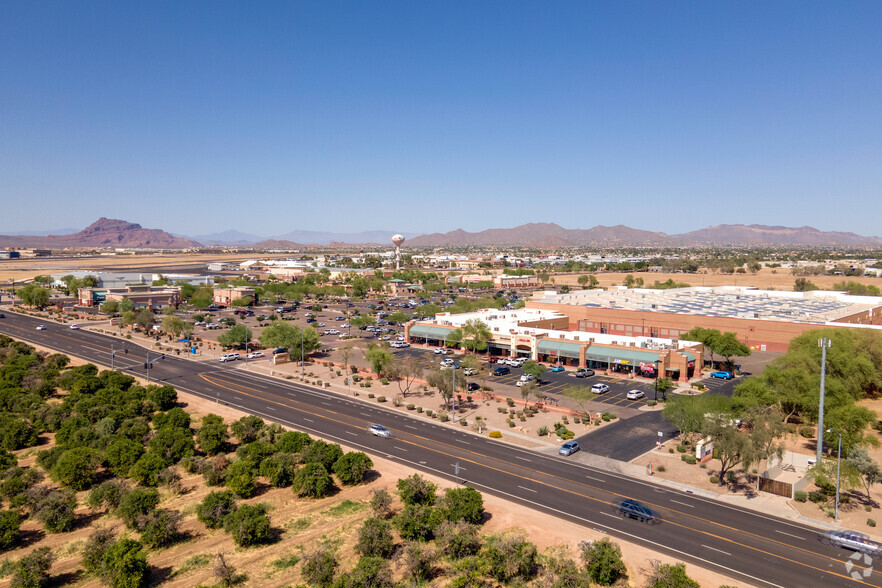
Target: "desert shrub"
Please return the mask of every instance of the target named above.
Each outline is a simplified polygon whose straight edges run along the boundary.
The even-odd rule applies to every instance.
[[[823,493],[813,491],[808,493],[808,498],[811,502],[819,504],[827,501],[827,498]]]
[[[695,455],[689,454],[685,454],[681,456],[682,461],[683,461],[690,465],[694,465],[697,463],[697,459]]]
[[[18,541],[21,518],[18,512],[14,510],[2,510],[0,513],[0,550],[7,550],[14,546]]]
[[[659,472],[665,472],[666,470],[666,469],[664,465],[660,465],[655,469]]]
[[[592,581],[602,586],[611,586],[625,576],[627,572],[625,564],[622,559],[620,547],[608,539],[602,539],[583,549],[582,556],[588,575]]]
[[[435,575],[435,566],[436,554],[434,550],[431,546],[417,542],[408,542],[405,546],[402,555],[405,575],[417,583],[424,583],[432,579]]]
[[[794,492],[794,499],[799,502],[806,502],[807,498],[807,493],[804,491],[799,490]]]
[[[307,463],[296,472],[292,486],[294,493],[302,497],[320,498],[327,495],[333,491],[334,487],[333,481],[324,466],[320,463]]]
[[[391,494],[384,488],[375,489],[371,492],[370,505],[375,515],[383,518],[387,518],[391,515],[393,499]]]
[[[391,556],[395,547],[389,524],[383,519],[376,517],[372,517],[365,520],[358,533],[358,540],[355,547],[356,551],[363,556],[374,556],[383,558],[387,558]]]
[[[93,484],[97,477],[97,470],[101,463],[101,458],[97,451],[84,447],[77,447],[64,452],[56,462],[50,473],[52,479],[62,485],[77,491],[85,490]]]
[[[84,549],[83,564],[87,572],[98,577],[105,585],[123,588],[135,587],[145,585],[148,574],[148,567],[142,546],[139,542],[128,539],[114,540],[111,534],[98,532],[91,537]]]
[[[223,529],[231,534],[235,543],[241,547],[246,547],[269,542],[272,537],[272,531],[265,507],[261,505],[243,505],[236,511],[227,515],[223,521]]]
[[[261,463],[260,470],[260,475],[266,478],[273,487],[287,487],[292,485],[298,462],[296,455],[288,453],[277,453],[267,458]]]
[[[238,497],[243,498],[249,498],[253,496],[256,490],[256,469],[253,463],[247,460],[238,460],[232,464],[227,468],[225,485]]]
[[[95,509],[103,507],[113,510],[118,508],[124,496],[129,490],[124,481],[114,479],[103,482],[97,486],[93,487],[88,496],[86,502],[89,507]]]
[[[414,410],[415,409],[415,405],[411,403],[410,403],[406,405],[406,409],[410,411]]]
[[[685,564],[681,562],[676,564],[662,564],[657,561],[652,561],[650,570],[647,576],[647,580],[646,587],[651,588],[700,588],[699,583],[689,578],[686,573]]]
[[[180,536],[180,526],[182,518],[180,514],[176,511],[165,509],[159,509],[148,515],[142,529],[141,536],[141,541],[147,545],[155,548],[166,547],[177,541]]]
[[[363,481],[365,475],[370,471],[373,466],[372,460],[363,452],[350,452],[340,457],[334,464],[333,471],[344,485],[352,485],[357,484]]]
[[[207,486],[215,486],[224,485],[226,478],[226,473],[229,466],[229,461],[223,456],[219,455],[206,460],[203,464],[201,472]]]
[[[500,582],[509,583],[513,580],[518,579],[525,582],[533,578],[538,570],[538,554],[536,546],[516,534],[504,534],[490,537],[487,542],[484,558],[488,574]]]
[[[719,484],[720,480],[717,476],[711,476],[709,479],[710,483],[715,484]]]
[[[304,579],[309,585],[327,588],[333,584],[334,576],[339,563],[332,549],[326,546],[321,546],[305,554],[301,566],[301,572]]]
[[[275,443],[277,451],[285,453],[298,453],[302,451],[304,447],[312,443],[311,437],[306,433],[294,431],[288,431],[281,434],[278,438]]]
[[[233,423],[230,428],[241,444],[247,444],[257,440],[257,438],[262,429],[266,426],[263,420],[259,416],[250,415],[241,418]]]
[[[481,549],[482,541],[478,531],[478,526],[462,521],[454,523],[445,520],[435,530],[436,545],[443,554],[453,559],[459,559],[475,555]]]
[[[169,464],[163,457],[152,451],[146,451],[129,470],[129,477],[143,486],[156,486],[159,482],[159,473],[166,468]]]
[[[809,426],[803,426],[799,428],[799,434],[803,437],[809,439],[814,437],[815,431],[813,427]]]
[[[470,487],[464,487],[460,488],[447,488],[444,495],[438,503],[444,518],[451,522],[457,522],[461,520],[474,524],[479,524],[482,520],[484,512],[483,502],[483,498],[480,492]]]
[[[687,449],[685,446],[681,445],[677,445],[676,447],[676,451],[679,453],[684,453],[688,450]]]
[[[410,503],[392,519],[395,525],[403,539],[410,540],[428,541],[433,538],[435,529],[441,524],[443,515],[440,510],[427,505],[416,503]]]
[[[497,438],[497,439],[502,437],[502,433],[498,431],[492,431],[489,433],[489,437],[492,438]]]
[[[875,520],[867,518],[867,525],[871,527],[875,527],[876,525],[876,524]]]
[[[507,399],[506,397],[506,402],[509,407],[514,407],[515,403],[513,398],[508,397]]]
[[[392,588],[394,585],[388,563],[383,558],[368,556],[361,557],[352,572],[342,579],[342,583],[354,587]]]
[[[223,491],[219,492],[215,491],[208,494],[198,506],[196,512],[198,520],[210,528],[214,529],[219,528],[223,525],[223,521],[226,516],[237,509],[235,498],[231,491]]]
[[[10,585],[13,588],[42,588],[49,585],[50,576],[49,573],[54,557],[49,547],[43,547],[35,550],[19,559],[13,566],[13,573]]]
[[[32,513],[43,523],[44,529],[52,533],[60,533],[72,530],[75,520],[76,494],[71,490],[59,490],[36,487],[28,492],[35,497],[32,503]]]
[[[730,471],[728,472],[727,472],[725,477],[727,482],[729,483],[733,483],[736,481],[736,477],[735,472]]]
[[[405,505],[431,505],[435,502],[437,486],[432,482],[418,474],[414,474],[406,478],[399,479],[397,483],[397,487],[400,498]]]
[[[158,491],[154,488],[146,488],[140,487],[132,490],[124,495],[120,502],[119,506],[116,510],[116,514],[122,519],[129,528],[134,529],[138,529],[142,528],[144,518],[152,512],[159,505],[160,497]]]

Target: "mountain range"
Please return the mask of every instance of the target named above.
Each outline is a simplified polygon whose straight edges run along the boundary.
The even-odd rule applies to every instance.
[[[812,227],[792,227],[757,225],[718,225],[682,234],[669,234],[631,228],[623,225],[611,226],[599,225],[589,229],[567,229],[553,223],[530,223],[512,228],[488,229],[480,232],[454,231],[424,235],[406,234],[405,247],[515,246],[543,248],[603,246],[610,247],[639,246],[657,246],[680,247],[719,245],[724,246],[818,246],[881,247],[882,239],[858,235],[850,232],[822,231]],[[61,248],[110,247],[170,249],[186,249],[207,246],[251,247],[257,249],[301,249],[312,246],[344,247],[348,245],[389,246],[392,231],[367,231],[356,233],[344,233],[295,230],[269,239],[233,230],[190,238],[171,234],[158,229],[145,229],[136,223],[103,217],[80,232],[62,235],[0,235],[0,246],[9,247]]]

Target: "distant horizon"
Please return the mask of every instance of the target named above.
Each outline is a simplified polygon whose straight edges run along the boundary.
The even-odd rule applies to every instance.
[[[719,224],[765,224],[874,235],[882,208],[882,85],[877,68],[882,59],[882,2],[776,4],[753,1],[727,4],[674,1],[507,3],[505,7],[455,0],[443,2],[266,2],[246,7],[230,0],[189,3],[10,3],[0,21],[0,108],[4,114],[0,150],[1,234],[86,225],[103,215],[183,235],[205,235],[232,229],[266,237],[301,230],[354,233],[379,227],[419,234],[482,230],[542,221],[587,228],[600,224],[680,234]]]

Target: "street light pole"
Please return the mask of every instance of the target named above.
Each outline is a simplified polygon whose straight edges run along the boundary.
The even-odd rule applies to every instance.
[[[826,350],[831,346],[831,340],[825,337],[818,340],[818,344],[822,351],[820,385],[820,391],[819,408],[817,454],[816,459],[819,465],[822,459],[823,447],[824,417],[825,391]]]
[[[304,364],[305,364],[304,349],[304,333],[302,329],[300,333],[301,339],[301,379],[303,380],[305,377],[304,373],[305,369]]]
[[[835,517],[834,521],[838,524],[839,498],[841,475],[841,447],[842,435],[840,431],[836,431],[839,436],[838,442],[837,461],[837,482],[836,489],[835,512]],[[834,432],[834,429],[827,429],[826,432],[829,433]]]

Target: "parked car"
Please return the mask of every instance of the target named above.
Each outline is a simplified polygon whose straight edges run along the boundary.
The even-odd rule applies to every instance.
[[[518,358],[513,358],[508,360],[508,364],[513,367],[518,367],[518,368],[522,367],[527,360],[528,359],[520,357]]]
[[[588,368],[580,368],[576,370],[574,375],[578,378],[591,377],[595,375],[595,370]]]
[[[567,441],[561,446],[559,450],[559,454],[563,456],[568,456],[580,450],[580,447],[577,441]]]
[[[517,386],[520,387],[529,383],[536,381],[536,377],[530,374],[526,374],[521,376],[519,380],[516,383]]]
[[[264,353],[260,351],[255,351],[257,352],[252,352],[247,354],[246,358],[249,359],[254,359],[264,357]]]
[[[627,399],[632,400],[637,400],[644,397],[644,392],[640,390],[629,390],[626,395]]]
[[[556,373],[559,372],[564,372],[565,370],[566,369],[562,366],[560,365],[556,365],[551,368],[551,371]]]
[[[78,325],[76,324],[72,324],[68,327],[71,329],[79,329]]]
[[[710,378],[715,378],[729,380],[734,378],[734,376],[731,372],[727,371],[715,371],[710,374]]]
[[[467,368],[463,370],[463,375],[468,376],[474,375],[478,373],[477,369],[471,368]]]
[[[479,384],[475,382],[469,382],[467,385],[467,391],[471,392],[474,391],[480,390],[480,388],[481,388]]]
[[[593,385],[591,390],[595,394],[602,394],[610,391],[610,387],[606,384],[598,383]]]
[[[240,359],[240,353],[228,353],[223,355],[218,360],[223,363],[231,361],[235,361]]]
[[[496,356],[490,356],[487,361],[488,361],[489,364],[494,364],[498,362],[499,360],[500,359]]]
[[[622,516],[626,518],[632,518],[642,522],[648,522],[653,521],[656,517],[652,510],[636,501],[632,499],[626,499],[619,504],[619,511]]]
[[[36,327],[36,330],[46,330],[46,326],[41,324]]]
[[[495,369],[494,368],[493,375],[496,376],[500,376],[508,374],[512,373],[511,372],[510,368],[506,367],[507,366],[502,366]]]
[[[381,425],[377,424],[371,424],[368,428],[368,430],[372,435],[383,438],[390,438],[392,435],[391,431],[387,428]]]
[[[432,351],[436,354],[447,355],[449,352],[449,350],[443,347],[437,347]]]
[[[281,353],[285,353],[288,351],[287,348],[281,348],[281,347],[273,350],[273,355],[275,355]]]

